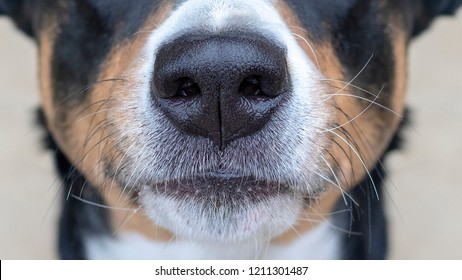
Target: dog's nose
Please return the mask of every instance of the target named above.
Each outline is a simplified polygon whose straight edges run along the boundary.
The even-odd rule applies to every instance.
[[[262,129],[285,100],[290,90],[290,84],[285,49],[268,39],[257,36],[209,36],[191,35],[186,37],[182,37],[162,46],[157,52],[152,83],[152,92],[154,103],[180,130],[189,134],[202,136],[211,139],[220,150],[224,150],[229,143],[238,138],[250,135]]]

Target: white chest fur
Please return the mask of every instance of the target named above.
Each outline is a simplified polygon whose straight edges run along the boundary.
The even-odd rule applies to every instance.
[[[340,256],[339,252],[340,242],[340,234],[336,232],[327,222],[320,225],[315,229],[301,236],[289,245],[272,245],[266,240],[257,240],[245,243],[228,245],[207,245],[184,240],[177,240],[169,242],[157,242],[149,240],[142,236],[134,233],[122,235],[116,238],[110,237],[86,237],[86,244],[87,256],[91,259],[165,259],[169,260],[174,259],[338,259]]]

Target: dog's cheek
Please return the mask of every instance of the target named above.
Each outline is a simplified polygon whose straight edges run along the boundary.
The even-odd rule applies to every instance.
[[[350,174],[344,185],[351,187],[359,183],[365,177],[369,177],[369,173],[383,156],[398,128],[403,118],[407,67],[406,59],[407,53],[407,38],[404,19],[399,15],[388,15],[384,28],[383,36],[390,42],[390,57],[384,57],[388,63],[393,63],[391,68],[392,72],[389,78],[390,87],[386,84],[379,84],[375,86],[383,86],[383,92],[373,92],[376,96],[371,96],[366,103],[346,97],[336,97],[336,104],[349,115],[347,119],[343,113],[338,115],[340,125],[345,124],[344,130],[340,129],[336,132],[334,140],[335,157],[342,158],[343,165],[339,174]],[[357,95],[361,97],[361,93],[356,90]]]
[[[333,130],[333,144],[331,153],[336,160],[332,165],[339,164],[338,180],[345,180],[342,184],[348,187],[356,186],[373,169],[388,147],[400,124],[404,113],[404,102],[406,83],[406,57],[407,37],[400,23],[389,26],[391,31],[389,35],[392,48],[393,74],[391,78],[393,85],[387,92],[383,92],[366,103],[362,103],[349,97],[336,96],[336,104],[348,117],[341,113],[337,114],[339,128]],[[384,105],[380,99],[388,100]]]
[[[317,65],[321,74],[324,78],[325,90],[317,93],[325,96],[325,99],[331,101],[320,105],[326,106],[332,121],[331,127],[326,127],[326,132],[331,140],[330,148],[323,156],[330,166],[326,166],[327,172],[337,186],[346,191],[358,184],[376,164],[389,144],[400,122],[404,106],[404,98],[406,75],[406,49],[407,43],[404,20],[398,15],[390,15],[388,20],[378,19],[377,26],[381,26],[385,42],[390,42],[390,59],[384,54],[378,57],[371,57],[370,63],[379,75],[390,68],[392,72],[388,78],[388,72],[379,77],[375,77],[370,73],[366,63],[364,73],[358,74],[360,81],[351,81],[352,77],[359,73],[348,73],[349,68],[343,65],[332,37],[326,36],[322,38],[311,36],[309,28],[300,28],[301,24],[295,12],[279,1],[278,9],[308,57]],[[359,90],[357,84],[361,85],[367,83],[370,92],[380,96],[376,99],[371,95],[365,94],[363,90]],[[372,88],[383,86],[387,92],[373,92]],[[394,86],[388,87],[384,83],[388,82]],[[382,83],[383,77],[387,77]],[[384,65],[379,63],[388,63]]]
[[[90,162],[97,162],[97,158],[92,158],[92,154],[86,154],[84,151],[86,135],[88,135],[91,123],[84,119],[78,120],[82,117],[78,112],[82,111],[86,103],[65,104],[62,102],[56,102],[53,82],[55,78],[52,73],[52,62],[54,57],[54,53],[58,24],[48,24],[43,28],[38,36],[39,56],[39,73],[40,81],[41,103],[45,116],[47,128],[60,148],[75,167],[79,168],[85,164],[90,164]],[[85,161],[81,160],[84,155],[89,156]],[[86,175],[84,169],[80,170]],[[88,146],[93,145],[87,142]],[[85,113],[91,114],[89,111]],[[90,183],[94,183],[93,179]],[[94,172],[93,175],[98,173]]]
[[[55,85],[57,77],[53,74],[60,71],[53,68],[57,59],[54,52],[59,46],[56,37],[62,27],[58,21],[49,20],[43,23],[44,27],[39,36],[40,68],[41,98],[47,121],[47,124],[59,146],[64,152],[72,163],[95,185],[100,185],[95,175],[101,173],[102,159],[111,157],[111,153],[102,152],[116,149],[115,144],[119,142],[118,135],[112,134],[109,125],[120,126],[119,119],[126,117],[130,112],[122,110],[124,100],[129,92],[133,92],[135,85],[131,76],[133,68],[137,67],[139,56],[150,32],[166,18],[173,4],[168,4],[157,10],[153,11],[152,15],[146,19],[146,23],[140,27],[131,37],[115,40],[113,45],[99,67],[99,73],[94,77],[95,83],[78,85],[80,92],[73,92],[69,89],[58,93]],[[72,96],[80,93],[85,97],[78,100]],[[112,115],[112,119],[108,119],[108,115]],[[70,96],[65,98],[57,98],[63,96]],[[149,77],[140,77],[144,79],[149,79]],[[70,88],[76,86],[70,84]]]
[[[136,203],[136,193],[130,192],[130,188],[125,189],[113,176],[113,171],[118,169],[122,164],[126,150],[131,144],[129,139],[121,139],[117,131],[131,129],[129,120],[133,112],[124,107],[125,100],[132,98],[130,94],[149,94],[137,91],[137,80],[150,77],[136,77],[134,69],[139,68],[143,61],[140,56],[142,52],[150,33],[166,18],[172,5],[166,5],[161,9],[157,10],[147,19],[145,24],[128,40],[122,40],[113,46],[101,65],[101,70],[96,80],[101,81],[91,87],[81,86],[88,89],[85,99],[79,100],[60,100],[56,98],[52,68],[54,56],[53,52],[56,47],[56,35],[59,28],[57,23],[52,22],[43,29],[39,37],[41,98],[42,104],[46,117],[48,127],[59,147],[76,168],[83,174],[88,183],[96,188],[104,199],[105,203],[110,207],[129,209],[135,209],[139,207]],[[114,211],[111,216],[112,225],[120,231],[136,231],[154,239],[170,240],[171,236],[169,232],[153,226],[141,212],[130,213],[131,217],[128,222],[124,211]]]

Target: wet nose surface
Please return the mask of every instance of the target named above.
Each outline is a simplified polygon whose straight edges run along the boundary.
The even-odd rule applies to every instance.
[[[265,38],[258,36],[203,36],[192,35],[179,38],[161,47],[157,53],[152,82],[152,94],[155,105],[182,131],[189,134],[207,137],[221,150],[225,149],[227,145],[235,139],[249,135],[262,129],[286,98],[290,89],[290,84],[285,49]]]

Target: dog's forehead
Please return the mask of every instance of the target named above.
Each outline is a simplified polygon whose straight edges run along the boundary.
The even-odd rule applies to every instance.
[[[44,1],[41,7],[47,7],[42,11],[45,13],[61,13],[63,8],[70,10],[74,10],[80,14],[94,15],[98,14],[99,18],[114,26],[125,27],[126,30],[136,28],[144,24],[150,14],[162,6],[168,5],[172,7],[172,11],[178,10],[181,6],[190,2],[195,2],[207,5],[211,4],[216,5],[239,2],[240,1],[222,0],[205,1],[185,0],[137,0],[136,2],[121,0],[83,0],[73,1],[65,0],[63,1]],[[341,1],[333,0],[256,0],[245,3],[255,5],[271,5],[286,4],[302,19],[305,26],[314,28],[313,30],[318,36],[326,32],[325,27],[340,22],[350,12],[353,7],[356,9],[374,3],[385,3],[388,1],[376,0],[345,0]],[[377,6],[385,8],[396,4],[385,4]],[[65,21],[64,16],[61,20]]]
[[[399,17],[390,17],[392,13],[396,15],[405,13],[404,2],[376,0],[347,0],[343,1],[329,0],[259,0],[249,1],[213,0],[198,1],[194,0],[137,0],[136,2],[119,0],[85,0],[73,1],[66,0],[58,2],[47,1],[40,5],[40,13],[50,20],[43,20],[44,24],[40,24],[41,28],[46,28],[50,22],[54,25],[60,26],[57,33],[66,35],[65,33],[72,30],[72,34],[67,36],[66,41],[76,40],[90,42],[89,35],[95,35],[99,41],[102,36],[112,41],[102,44],[97,44],[98,49],[109,45],[114,46],[119,41],[132,39],[134,35],[143,30],[149,22],[153,22],[158,26],[161,22],[156,21],[153,17],[159,9],[168,8],[170,16],[186,6],[190,13],[183,13],[189,22],[185,23],[190,25],[196,23],[200,25],[206,20],[213,16],[212,9],[218,7],[223,9],[218,12],[229,12],[233,9],[232,15],[236,16],[235,10],[255,14],[255,17],[272,16],[264,8],[273,7],[282,15],[288,10],[293,18],[286,18],[288,25],[296,25],[300,28],[306,29],[308,37],[316,41],[328,40],[330,41],[342,39],[341,33],[353,31],[357,33],[368,31],[375,33],[384,29],[384,22],[399,21]],[[247,17],[247,22],[237,22],[241,19],[236,19],[235,26],[247,24],[253,18]],[[355,24],[358,22],[367,22],[367,25]]]

